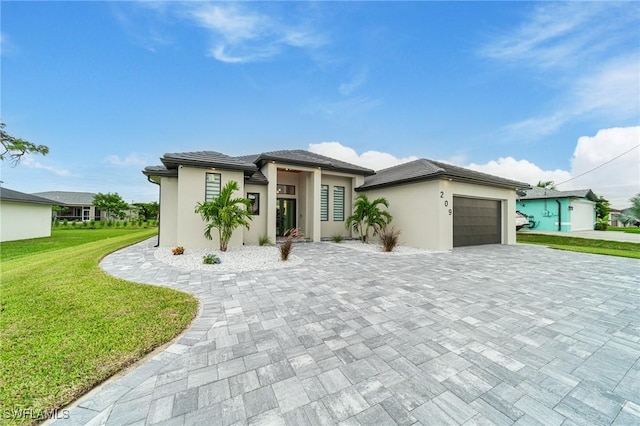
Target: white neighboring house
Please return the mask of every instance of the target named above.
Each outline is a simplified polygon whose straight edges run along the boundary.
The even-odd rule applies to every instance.
[[[51,236],[51,228],[52,206],[55,203],[48,199],[0,187],[0,242],[20,240],[35,238],[47,237]]]

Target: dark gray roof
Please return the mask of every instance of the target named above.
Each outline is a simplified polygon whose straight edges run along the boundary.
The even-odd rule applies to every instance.
[[[251,175],[245,175],[245,183],[250,184],[264,185],[268,185],[268,180],[264,174],[259,170],[257,171]]]
[[[175,169],[167,169],[165,166],[160,165],[156,166],[146,166],[142,173],[147,176],[155,176],[174,177],[178,176],[177,168]]]
[[[336,171],[359,174],[367,176],[375,173],[373,170],[329,157],[303,150],[281,150],[263,153],[258,155],[254,161],[260,168],[266,162],[271,161],[275,161],[297,165],[309,166],[314,167],[319,167]]]
[[[172,169],[176,168],[180,165],[188,165],[198,167],[207,167],[236,170],[251,171],[257,171],[256,165],[237,157],[233,157],[214,151],[201,151],[199,152],[171,153],[165,153],[161,160],[167,169]]]
[[[521,200],[532,199],[540,199],[563,198],[585,198],[595,202],[599,198],[589,189],[562,191],[537,187],[533,187],[525,191],[526,195],[520,197]]]
[[[34,193],[34,195],[48,199],[52,201],[57,205],[84,205],[88,206],[93,204],[93,200],[96,194],[87,192],[54,191],[44,192]]]
[[[525,183],[499,177],[444,163],[438,161],[423,159],[419,159],[378,171],[375,175],[365,177],[365,183],[356,190],[360,191],[382,187],[392,186],[412,182],[444,178],[451,179],[457,181],[501,187],[515,188],[527,188],[531,186]]]
[[[0,200],[7,201],[12,201],[26,203],[40,204],[51,205],[56,204],[48,199],[30,194],[24,193],[6,188],[0,186]]]
[[[268,184],[266,177],[260,172],[260,168],[267,162],[271,161],[311,167],[319,167],[330,170],[367,176],[375,173],[373,170],[304,150],[281,150],[258,154],[233,157],[218,152],[208,151],[177,153],[166,153],[161,159],[163,166],[148,166],[142,172],[147,176],[177,176],[177,166],[184,165],[198,167],[215,168],[235,170],[241,170],[245,172],[246,183],[263,184]]]

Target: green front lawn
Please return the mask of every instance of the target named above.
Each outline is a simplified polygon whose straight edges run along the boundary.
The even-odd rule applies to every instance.
[[[21,248],[20,242],[2,243],[0,247],[4,257],[1,265],[2,283],[0,307],[0,405],[3,420],[10,424],[31,423],[31,419],[19,415],[12,419],[13,413],[41,413],[65,406],[101,382],[180,333],[193,319],[197,310],[197,300],[190,295],[166,288],[138,284],[114,278],[103,272],[98,265],[100,259],[110,252],[156,235],[157,229],[118,229],[96,230],[58,231],[50,238],[25,241]]]
[[[608,226],[607,231],[621,232],[637,234],[640,234],[640,228],[636,227],[609,227]]]
[[[621,242],[600,240],[554,235],[521,233],[517,233],[517,242],[544,245],[557,249],[623,257],[636,258],[640,258],[640,244],[627,242]]]

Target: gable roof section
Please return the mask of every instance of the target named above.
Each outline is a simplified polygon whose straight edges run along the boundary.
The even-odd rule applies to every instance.
[[[565,191],[561,191],[550,189],[541,188],[536,186],[526,190],[525,189],[526,195],[520,197],[521,200],[564,198],[585,198],[594,202],[598,201],[598,197],[589,189]]]
[[[263,153],[256,156],[245,156],[245,158],[255,157],[254,163],[261,168],[266,162],[273,161],[287,163],[297,165],[315,167],[342,172],[367,176],[375,174],[374,170],[359,166],[329,157],[303,150],[280,150]]]
[[[0,200],[5,201],[10,201],[26,203],[37,204],[51,205],[56,204],[48,199],[34,195],[21,192],[2,187],[0,187]]]
[[[47,192],[42,192],[31,194],[33,195],[51,200],[55,205],[84,205],[88,206],[93,204],[93,200],[96,194],[87,192],[54,191],[49,191]]]
[[[483,173],[433,160],[420,159],[405,163],[378,171],[375,175],[366,177],[363,185],[356,189],[358,191],[398,185],[406,183],[430,180],[442,178],[463,182],[516,189],[517,188],[530,188],[528,184]]]

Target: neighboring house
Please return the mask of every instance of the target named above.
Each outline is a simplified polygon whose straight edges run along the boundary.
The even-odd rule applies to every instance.
[[[589,230],[593,230],[596,222],[596,206],[597,196],[589,189],[569,191],[561,191],[536,187],[525,191],[526,195],[520,197],[517,204],[517,210],[529,217],[530,225],[528,229],[543,231],[554,231],[567,232]]]
[[[96,194],[87,192],[53,191],[34,193],[32,195],[46,198],[52,201],[54,205],[60,206],[60,211],[53,211],[53,219],[73,221],[87,221],[96,220],[94,221],[107,220],[106,215],[93,205],[93,199]]]
[[[168,153],[161,157],[162,166],[148,166],[143,172],[149,180],[160,185],[160,246],[182,246],[194,248],[216,247],[218,241],[207,241],[203,235],[205,224],[194,211],[196,203],[214,199],[228,181],[238,181],[241,196],[252,200],[254,214],[250,229],[239,228],[234,232],[229,247],[256,243],[261,236],[268,236],[273,242],[289,228],[300,228],[305,236],[315,242],[338,234],[348,237],[353,235],[345,226],[347,217],[351,214],[354,200],[361,191],[373,198],[384,196],[390,201],[389,211],[394,217],[393,224],[402,232],[401,241],[407,245],[438,250],[450,250],[453,246],[492,243],[515,244],[515,216],[516,188],[529,188],[529,185],[433,161],[420,160],[391,168],[379,172],[303,150],[283,150],[248,156],[234,157],[215,152]]]
[[[46,237],[51,236],[51,214],[53,202],[47,199],[1,187],[0,188],[0,242]]]

